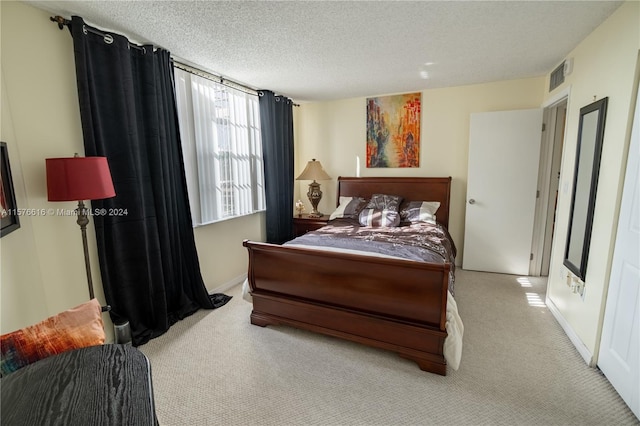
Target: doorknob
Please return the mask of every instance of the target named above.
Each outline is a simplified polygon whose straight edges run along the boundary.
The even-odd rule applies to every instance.
[[[469,204],[475,204],[475,199],[469,199]]]

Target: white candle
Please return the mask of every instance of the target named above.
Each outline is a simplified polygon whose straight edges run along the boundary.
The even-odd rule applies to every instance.
[[[359,156],[356,156],[356,177],[360,177],[360,161]]]

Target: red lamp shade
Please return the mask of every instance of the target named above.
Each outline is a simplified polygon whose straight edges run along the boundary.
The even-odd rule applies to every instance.
[[[93,200],[115,197],[115,192],[108,163],[106,157],[73,157],[71,158],[58,158],[46,159],[47,189],[49,201],[70,201]]]

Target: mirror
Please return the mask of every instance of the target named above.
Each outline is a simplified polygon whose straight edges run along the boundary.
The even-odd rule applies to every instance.
[[[602,146],[606,112],[608,98],[604,98],[580,109],[580,115],[574,177],[573,190],[565,255],[563,263],[569,270],[583,281],[585,277],[590,243]]]

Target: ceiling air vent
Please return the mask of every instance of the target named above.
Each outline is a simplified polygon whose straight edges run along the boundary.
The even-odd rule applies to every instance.
[[[553,91],[556,88],[564,82],[565,76],[565,61],[563,61],[557,68],[552,71],[550,77],[550,81],[549,92]]]

